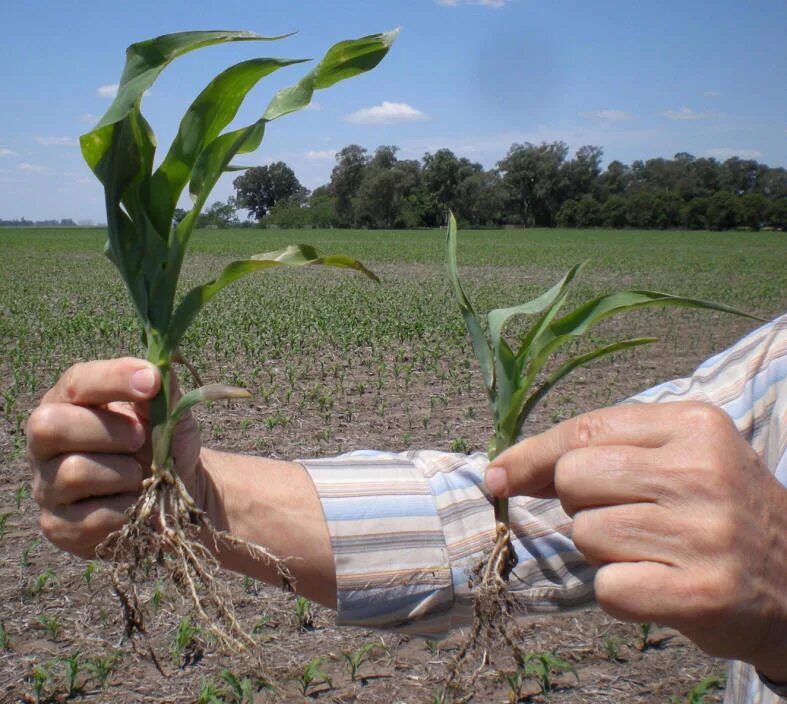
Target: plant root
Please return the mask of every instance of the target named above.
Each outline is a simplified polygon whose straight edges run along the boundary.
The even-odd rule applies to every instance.
[[[120,529],[109,536],[97,547],[97,556],[113,565],[111,577],[113,588],[119,599],[124,617],[125,633],[136,650],[135,636],[146,636],[145,607],[140,597],[140,586],[154,578],[174,586],[176,593],[195,615],[200,627],[220,649],[243,652],[252,650],[258,643],[236,618],[230,591],[225,581],[218,577],[219,563],[208,545],[217,550],[222,545],[242,546],[254,559],[274,565],[285,586],[290,586],[292,578],[283,561],[265,549],[218,530],[212,524],[204,511],[197,506],[183,483],[172,469],[171,464],[163,469],[154,468],[153,475],[144,481],[142,494],[128,512],[129,521]],[[162,668],[149,645],[147,649],[157,667]]]
[[[467,701],[473,697],[473,691],[479,676],[494,664],[491,654],[500,652],[502,644],[517,664],[524,663],[525,654],[518,644],[524,641],[523,633],[516,624],[516,616],[522,613],[521,605],[517,604],[507,588],[509,575],[516,563],[510,540],[511,534],[508,526],[498,520],[496,541],[490,555],[478,564],[471,575],[470,586],[474,588],[474,615],[472,627],[448,668],[448,672],[437,700],[441,704],[454,704]]]

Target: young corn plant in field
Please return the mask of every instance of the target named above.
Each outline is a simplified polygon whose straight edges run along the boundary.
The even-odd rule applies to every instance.
[[[522,304],[489,311],[484,325],[463,290],[457,270],[457,225],[453,214],[449,213],[447,232],[447,268],[451,287],[470,336],[473,350],[479,364],[494,419],[494,433],[488,444],[489,461],[517,442],[530,415],[551,389],[574,370],[590,362],[618,351],[656,342],[654,337],[631,338],[605,345],[549,365],[552,356],[566,345],[586,333],[598,323],[617,314],[644,308],[661,307],[701,308],[754,317],[728,306],[707,301],[644,290],[633,290],[604,295],[577,305],[570,313],[559,314],[569,294],[571,283],[584,267],[584,263],[575,265],[550,289],[536,298]],[[460,672],[472,653],[499,636],[507,643],[516,661],[524,666],[524,659],[517,643],[522,640],[513,618],[517,606],[505,588],[516,559],[512,549],[508,498],[495,498],[494,509],[497,527],[496,540],[489,556],[472,575],[472,585],[475,589],[475,618],[469,636],[458,652],[448,676],[446,691],[455,685]],[[535,315],[533,324],[521,335],[518,348],[510,344],[504,335],[506,325],[514,316]]]
[[[314,92],[374,68],[386,54],[397,33],[378,34],[339,43],[330,48],[322,60],[298,82],[276,93],[259,119],[249,125],[226,131],[249,91],[265,76],[302,60],[259,58],[237,63],[216,76],[191,104],[163,161],[154,170],[155,136],[141,112],[141,99],[163,69],[176,58],[195,49],[226,42],[269,41],[284,37],[265,37],[242,31],[197,31],[166,35],[129,46],[116,98],[95,128],[80,138],[83,157],[104,187],[108,229],[106,252],[124,280],[140,324],[147,357],[161,372],[161,389],[149,405],[152,434],[152,476],[145,481],[143,493],[129,513],[130,521],[99,547],[100,556],[115,563],[112,581],[123,607],[128,635],[144,631],[144,613],[135,589],[143,562],[155,564],[192,605],[195,614],[221,646],[252,646],[254,642],[236,620],[227,591],[215,580],[216,561],[205,544],[242,542],[217,532],[176,473],[172,444],[177,421],[198,402],[249,396],[244,389],[218,384],[200,386],[178,399],[172,364],[185,361],[179,348],[185,333],[203,306],[225,287],[249,272],[314,265],[353,269],[373,279],[377,278],[356,260],[340,255],[324,255],[308,245],[298,245],[232,262],[214,279],[176,298],[178,281],[192,230],[213,186],[224,172],[242,169],[232,163],[233,157],[259,148],[269,122],[308,106]],[[285,565],[263,548],[241,543],[254,557],[276,564],[284,581],[289,577]],[[176,207],[186,186],[193,204],[183,219],[173,224]]]

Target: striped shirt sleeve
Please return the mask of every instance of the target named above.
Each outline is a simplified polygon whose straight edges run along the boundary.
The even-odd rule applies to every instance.
[[[482,452],[469,456],[425,450],[400,453],[361,451],[323,460],[301,460],[317,488],[331,537],[337,576],[337,622],[343,624],[396,629],[433,638],[472,620],[472,595],[467,581],[470,571],[494,544],[495,532],[492,501],[482,482],[487,458]],[[629,400],[640,403],[688,399],[709,401],[729,412],[739,429],[786,485],[787,471],[784,460],[787,402],[784,380],[787,375],[787,315],[752,333],[730,349],[704,363],[691,377],[658,386]],[[518,562],[509,583],[523,612],[545,612],[585,606],[593,602],[593,571],[570,540],[571,521],[556,501],[519,497],[511,500],[510,515]]]

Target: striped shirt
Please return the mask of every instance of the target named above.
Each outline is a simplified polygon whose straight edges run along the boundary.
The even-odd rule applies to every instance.
[[[488,457],[481,452],[468,456],[428,450],[401,452],[358,451],[328,459],[301,460],[317,488],[331,537],[337,575],[337,623],[394,629],[433,638],[472,622],[472,593],[467,583],[470,571],[495,542],[495,523],[491,499],[482,480]],[[703,363],[690,377],[659,385],[628,400],[637,403],[695,400],[713,403],[729,414],[738,429],[784,486],[787,482],[787,314],[749,334],[731,348]],[[517,562],[508,586],[525,613],[542,613],[589,606],[594,602],[593,583],[594,571],[570,540],[571,522],[557,501],[519,497],[511,499],[509,511]],[[730,664],[725,704],[775,704],[784,701],[761,684],[752,667],[736,662]]]

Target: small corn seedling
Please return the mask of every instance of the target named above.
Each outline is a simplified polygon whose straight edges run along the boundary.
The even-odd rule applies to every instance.
[[[696,683],[688,693],[686,699],[682,700],[678,697],[672,700],[672,704],[704,704],[707,695],[713,690],[721,689],[724,685],[724,678],[717,676],[708,676]]]
[[[297,595],[295,599],[294,621],[298,630],[305,631],[314,629],[314,614],[312,602],[307,598]]]
[[[50,616],[44,612],[39,615],[39,623],[46,633],[48,638],[53,641],[57,641],[62,633],[63,627],[62,622],[58,616]]]
[[[78,683],[79,674],[81,670],[82,660],[80,652],[77,652],[66,658],[62,658],[65,670],[65,681],[67,693],[67,698],[73,697],[83,689]]]
[[[178,666],[187,665],[192,663],[201,658],[203,650],[202,637],[204,630],[193,624],[188,616],[184,616],[180,620],[176,629],[174,640],[170,651],[174,662]]]
[[[383,643],[376,642],[368,642],[353,651],[347,652],[343,652],[342,656],[347,664],[350,671],[351,681],[355,682],[357,677],[360,666],[365,662],[371,659],[372,655],[379,650],[387,650]]]
[[[51,568],[47,568],[45,571],[39,574],[30,590],[31,596],[35,598],[39,597],[50,583],[57,583],[57,575]]]
[[[236,648],[255,645],[253,640],[237,622],[227,590],[215,578],[217,562],[206,545],[235,544],[278,567],[283,581],[290,577],[285,565],[266,550],[217,532],[178,476],[172,446],[177,421],[195,404],[205,401],[249,397],[244,389],[217,384],[203,387],[194,373],[199,387],[177,399],[172,363],[185,362],[179,344],[201,308],[230,283],[251,272],[314,265],[352,269],[376,279],[360,262],[342,255],[324,255],[308,245],[297,245],[230,263],[216,279],[192,289],[176,301],[178,280],[193,228],[212,188],[223,173],[244,168],[231,163],[236,155],[257,150],[270,121],[308,106],[314,92],[374,68],[388,52],[397,32],[369,36],[333,45],[317,66],[294,85],[276,92],[260,119],[247,126],[222,132],[235,116],[248,92],[265,76],[302,60],[259,58],[237,63],[216,76],[191,104],[163,161],[154,171],[155,136],[140,110],[143,96],[164,68],[179,56],[196,49],[225,42],[267,41],[277,39],[239,31],[194,31],[167,35],[130,45],[115,100],[94,129],[80,138],[83,157],[104,187],[108,229],[106,253],[123,278],[139,320],[148,359],[161,371],[161,390],[149,405],[152,434],[152,476],[145,481],[141,496],[130,511],[128,523],[99,546],[99,556],[115,563],[113,586],[121,600],[128,636],[144,631],[144,612],[136,591],[142,561],[154,563],[191,604],[197,617],[212,633],[218,645]],[[183,219],[175,225],[172,217],[186,186],[194,204]]]
[[[292,678],[300,684],[302,694],[306,696],[309,689],[314,683],[323,683],[327,684],[329,689],[332,689],[332,680],[324,671],[320,669],[324,658],[320,657],[316,657],[306,664],[301,672]]]
[[[263,679],[255,677],[240,677],[228,669],[224,669],[219,674],[219,679],[224,683],[227,690],[225,697],[227,701],[233,704],[254,704],[255,693],[265,690],[270,691],[274,691],[274,687],[269,683]]]
[[[121,658],[118,653],[112,653],[108,655],[91,657],[84,664],[84,669],[89,675],[90,679],[95,680],[102,691],[107,688],[110,677]]]
[[[6,650],[10,649],[10,637],[3,621],[0,621],[0,650]]]
[[[34,697],[34,701],[38,704],[43,701],[47,691],[52,685],[52,680],[50,670],[50,665],[34,665],[30,672],[29,678]]]
[[[644,622],[639,624],[639,631],[640,641],[639,650],[643,652],[649,647],[649,640],[652,624],[648,622]]]
[[[20,555],[20,562],[23,567],[28,567],[32,564],[30,559],[33,552],[40,544],[41,540],[37,537],[27,543],[27,544],[23,549]]]
[[[653,307],[679,307],[708,309],[755,318],[746,313],[718,303],[644,290],[625,291],[601,296],[580,304],[569,313],[558,316],[568,296],[570,284],[583,268],[585,263],[574,265],[556,285],[536,298],[522,304],[490,311],[484,326],[464,291],[459,278],[457,266],[457,226],[453,214],[449,213],[447,232],[447,268],[450,284],[470,337],[473,350],[479,364],[494,419],[494,433],[488,445],[489,461],[516,443],[530,415],[550,390],[574,370],[592,361],[619,351],[655,342],[658,338],[648,337],[628,339],[605,345],[562,361],[549,370],[547,364],[554,353],[587,332],[598,323],[619,313]],[[455,688],[459,674],[470,657],[475,651],[488,652],[484,645],[500,637],[509,645],[516,662],[522,662],[522,655],[517,644],[522,638],[513,618],[518,606],[506,590],[509,575],[516,563],[512,549],[508,498],[495,498],[494,505],[496,524],[496,540],[488,558],[478,565],[470,579],[475,591],[475,617],[470,633],[455,657],[447,678],[445,692]],[[522,334],[518,350],[513,348],[504,336],[506,325],[514,316],[537,315],[534,323]],[[472,678],[471,685],[480,672],[479,667]]]
[[[0,540],[4,537],[8,529],[8,521],[11,516],[15,515],[15,512],[11,511],[12,512],[6,512],[0,513]]]

